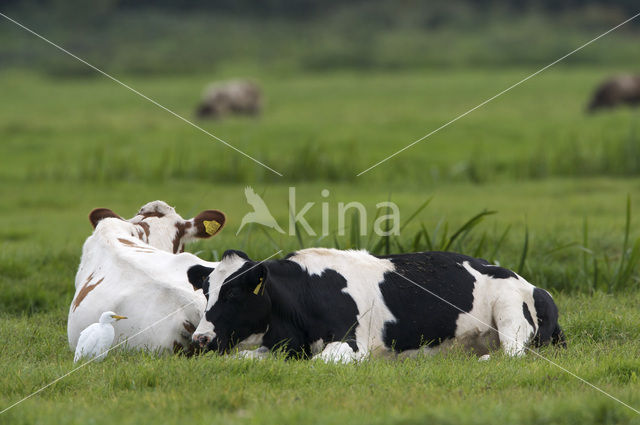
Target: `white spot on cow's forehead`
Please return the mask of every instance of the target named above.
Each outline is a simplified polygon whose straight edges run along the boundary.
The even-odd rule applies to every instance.
[[[222,260],[209,277],[209,293],[207,307],[207,311],[217,302],[221,288],[227,278],[240,269],[247,261],[247,260],[237,255],[233,254],[225,257]]]

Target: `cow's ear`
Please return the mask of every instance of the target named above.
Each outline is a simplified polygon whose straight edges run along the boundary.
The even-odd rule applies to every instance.
[[[224,226],[226,222],[226,218],[225,214],[217,210],[207,210],[202,212],[192,219],[193,227],[194,230],[191,236],[199,238],[208,238],[217,234]]]
[[[94,229],[95,229],[97,225],[102,219],[111,217],[112,218],[117,218],[122,220],[122,218],[111,210],[106,208],[97,208],[92,210],[89,215],[89,219]]]
[[[214,268],[212,268],[200,265],[195,265],[188,269],[187,274],[189,282],[193,285],[195,290],[203,288],[203,284],[212,272],[213,272]]]

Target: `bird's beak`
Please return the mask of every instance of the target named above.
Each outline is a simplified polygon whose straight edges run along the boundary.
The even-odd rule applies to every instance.
[[[112,317],[118,320],[125,319],[127,319],[127,317],[125,316],[113,315]]]

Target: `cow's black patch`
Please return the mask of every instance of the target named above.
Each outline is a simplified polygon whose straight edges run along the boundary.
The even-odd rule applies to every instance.
[[[272,302],[271,323],[262,343],[269,348],[286,345],[287,352],[292,353],[310,355],[310,345],[320,339],[326,343],[340,341],[348,343],[354,351],[358,350],[355,338],[358,310],[354,300],[342,291],[347,285],[346,279],[334,270],[328,269],[321,274],[311,276],[295,262],[286,260],[267,262],[268,276],[266,283],[266,290]]]
[[[456,322],[461,312],[470,312],[473,306],[473,294],[475,279],[461,264],[467,260],[474,269],[483,265],[479,260],[459,254],[444,252],[427,252],[380,257],[390,259],[394,265],[398,274],[392,272],[385,274],[384,282],[380,286],[385,303],[397,321],[387,323],[384,328],[383,340],[386,346],[398,351],[420,348],[425,345],[432,347],[439,345],[442,341],[455,337]]]
[[[250,260],[250,259],[247,255],[247,254],[242,251],[236,250],[227,250],[223,253],[222,258],[222,260],[230,256],[237,256],[241,258],[246,260]]]
[[[534,345],[537,347],[551,343],[560,345],[566,347],[564,334],[558,323],[558,310],[556,305],[552,298],[547,291],[538,288],[534,288],[533,293],[534,305],[538,320],[538,330],[534,338]]]
[[[312,344],[321,338],[324,343],[339,341],[347,342],[354,351],[358,349],[355,339],[358,310],[354,300],[342,291],[347,285],[345,278],[335,271],[328,269],[321,274],[311,276],[296,263],[288,260],[273,260],[260,264],[249,261],[227,278],[221,288],[218,300],[205,314],[207,320],[215,326],[217,338],[209,348],[225,352],[250,334],[267,331],[262,338],[262,345],[270,349],[281,349],[289,356],[310,356]],[[260,281],[263,285],[257,295],[254,291]]]
[[[483,274],[491,277],[497,279],[517,278],[517,274],[512,271],[508,269],[486,263],[487,264],[483,264],[484,260],[476,260],[475,264],[472,264],[473,268]]]
[[[523,314],[525,318],[531,326],[535,329],[536,329],[536,325],[535,325],[530,311],[526,302],[523,302],[522,305],[523,310]]]
[[[195,265],[188,269],[187,274],[189,282],[193,285],[194,289],[202,289],[204,294],[208,299],[209,285],[209,275],[213,272],[214,268],[212,268],[200,265]]]
[[[205,319],[214,325],[216,333],[216,338],[210,342],[207,348],[225,352],[234,346],[239,342],[253,334],[265,332],[268,324],[268,319],[270,312],[270,303],[266,297],[254,293],[255,288],[260,281],[262,269],[258,264],[247,260],[239,269],[226,278],[220,289],[218,298],[212,307],[205,312]]]

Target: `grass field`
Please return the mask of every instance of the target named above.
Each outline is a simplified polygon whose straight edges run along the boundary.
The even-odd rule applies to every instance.
[[[21,72],[6,72],[0,84],[5,100],[0,105],[4,158],[20,157],[3,165],[1,177],[28,180],[54,179],[67,182],[90,181],[162,181],[173,178],[217,183],[244,182],[356,181],[356,174],[526,76],[531,70],[498,71],[402,72],[303,74],[254,76],[259,70],[233,69],[212,74],[177,77],[130,77],[123,80],[187,118],[191,119],[202,89],[209,80],[241,75],[255,78],[263,86],[266,100],[265,113],[257,120],[236,119],[200,125],[284,174],[284,179],[258,166],[123,88],[104,78],[58,79]],[[638,144],[640,125],[637,111],[623,109],[615,113],[589,116],[583,112],[595,85],[616,69],[554,68],[514,90],[397,157],[402,167],[395,161],[367,173],[361,179],[367,182],[406,185],[456,180],[480,183],[500,179],[523,179],[562,176],[640,176]]]
[[[273,360],[245,361],[208,355],[189,359],[177,357],[158,358],[117,353],[102,364],[91,364],[66,378],[36,397],[6,413],[2,423],[30,424],[35,423],[185,423],[354,423],[511,423],[638,423],[638,418],[632,411],[607,398],[549,363],[532,355],[516,360],[497,355],[488,363],[478,363],[475,358],[461,353],[399,361],[372,360],[358,365],[328,365],[317,362]],[[639,296],[562,296],[558,298],[563,315],[562,323],[571,339],[567,351],[543,350],[542,354],[635,407],[640,403],[639,359],[640,316],[637,311]],[[16,316],[2,321],[1,328],[4,340],[0,365],[5,371],[0,378],[3,407],[72,368],[71,354],[67,351],[64,315],[49,313],[27,318]],[[43,341],[35,347],[23,342],[34,340]]]
[[[317,202],[307,217],[314,228],[320,227],[320,202],[330,202],[331,228],[335,230],[337,202],[362,201],[373,221],[378,201],[394,200],[406,220],[427,198],[433,200],[405,229],[392,248],[411,247],[422,223],[432,236],[450,233],[482,210],[496,211],[450,248],[470,254],[477,252],[521,271],[528,280],[555,293],[570,346],[567,350],[544,349],[542,354],[634,407],[640,408],[640,312],[638,254],[631,250],[640,236],[636,220],[640,209],[640,153],[638,111],[626,110],[589,117],[582,111],[594,84],[616,70],[573,67],[550,70],[360,178],[355,174],[527,75],[527,70],[369,73],[334,72],[288,75],[247,73],[261,82],[268,102],[260,119],[201,123],[208,130],[285,174],[280,179],[110,81],[101,78],[59,79],[26,72],[4,72],[0,81],[0,208],[3,217],[0,226],[0,368],[0,410],[73,368],[66,340],[66,319],[83,240],[91,233],[87,215],[93,207],[106,206],[128,218],[145,202],[163,198],[188,218],[209,207],[228,213],[228,227],[216,238],[190,246],[190,250],[212,260],[228,248],[241,248],[257,259],[299,248],[299,238],[250,229],[235,235],[243,215],[250,210],[243,196],[244,185],[250,184],[261,194],[280,223],[287,222],[287,188],[295,185],[299,203]],[[312,423],[639,423],[638,415],[534,355],[516,361],[498,355],[486,364],[462,353],[396,362],[377,359],[357,365],[333,365],[276,359],[256,363],[208,355],[192,359],[116,353],[101,364],[91,364],[1,416],[0,423]],[[211,79],[239,74],[237,69],[206,75],[123,78],[126,82],[179,113],[190,118],[202,86]],[[347,235],[336,239],[303,236],[303,244],[348,247],[358,243]],[[627,195],[630,199],[631,223],[626,232]],[[630,265],[622,280],[620,264]],[[331,192],[327,199],[320,197],[323,188]]]

